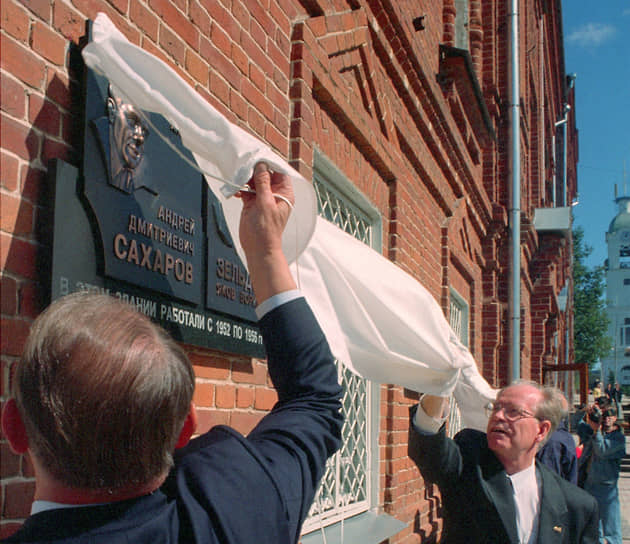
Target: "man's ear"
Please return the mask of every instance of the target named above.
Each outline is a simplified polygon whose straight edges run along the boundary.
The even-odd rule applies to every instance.
[[[29,447],[28,439],[24,423],[18,409],[17,404],[14,398],[10,398],[5,404],[1,416],[1,423],[2,431],[7,440],[12,451],[17,454],[25,454]]]
[[[547,420],[544,420],[540,422],[539,427],[539,432],[536,438],[536,441],[539,442],[545,439],[545,438],[551,431],[551,422]]]
[[[191,402],[189,411],[184,422],[177,442],[175,448],[181,448],[187,445],[192,436],[195,432],[197,427],[197,415],[195,406],[193,402]]]

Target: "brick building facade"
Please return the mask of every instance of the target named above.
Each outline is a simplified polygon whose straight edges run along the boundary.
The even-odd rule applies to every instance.
[[[370,224],[372,246],[420,281],[434,296],[477,361],[485,378],[495,387],[510,379],[509,317],[510,229],[510,2],[503,0],[109,0],[3,0],[1,7],[1,239],[2,399],[9,393],[11,366],[19,355],[31,322],[49,300],[50,264],[46,259],[52,195],[46,176],[48,162],[56,157],[78,166],[81,134],[79,43],[87,21],[103,10],[129,39],[167,62],[230,121],[246,128],[289,160],[307,179],[316,179],[327,203],[341,203]],[[521,376],[543,382],[545,366],[572,362],[571,261],[569,206],[576,192],[577,138],[573,84],[565,75],[560,0],[523,0],[519,1],[521,230],[520,307]],[[417,394],[389,384],[362,384],[363,419],[369,432],[362,440],[366,455],[353,478],[362,491],[343,495],[350,503],[321,507],[307,525],[312,543],[325,525],[358,520],[368,512],[388,514],[406,525],[389,538],[390,543],[433,542],[440,531],[438,490],[427,485],[407,457],[408,407],[417,400]],[[246,433],[276,401],[263,361],[188,346],[197,376],[196,400],[202,432],[215,424],[228,424]],[[27,459],[13,455],[3,440],[0,537],[10,535],[27,515],[34,488],[33,471]]]

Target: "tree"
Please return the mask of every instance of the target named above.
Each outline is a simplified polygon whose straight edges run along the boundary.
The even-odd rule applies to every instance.
[[[609,321],[605,312],[604,289],[604,266],[592,267],[586,266],[585,261],[592,251],[591,247],[585,244],[583,228],[579,227],[573,231],[573,277],[574,299],[574,342],[575,362],[580,363],[587,363],[591,365],[607,355],[612,347],[612,342],[607,333]]]

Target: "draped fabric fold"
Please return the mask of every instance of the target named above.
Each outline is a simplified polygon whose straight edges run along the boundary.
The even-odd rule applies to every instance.
[[[291,175],[296,193],[296,204],[285,232],[283,246],[300,286],[326,334],[334,354],[354,372],[376,382],[396,384],[418,391],[442,395],[454,395],[461,410],[463,425],[485,429],[486,421],[483,408],[496,394],[479,373],[475,361],[467,348],[461,344],[451,329],[436,301],[418,281],[378,253],[317,216],[316,198],[312,185],[266,145],[230,122],[209,104],[172,69],[161,60],[127,41],[104,14],[98,14],[93,26],[93,39],[82,51],[87,66],[107,78],[121,96],[142,110],[161,114],[179,131],[183,143],[193,154],[211,189],[221,204],[238,252],[245,261],[238,239],[238,225],[241,208],[240,200],[230,197],[249,180],[256,162],[266,161],[272,169]]]

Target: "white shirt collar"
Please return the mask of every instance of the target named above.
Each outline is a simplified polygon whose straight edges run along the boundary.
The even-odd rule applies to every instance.
[[[82,504],[73,504],[59,503],[51,501],[43,500],[35,500],[32,504],[31,511],[31,515],[50,510],[58,509],[71,508],[76,508],[92,506],[96,506],[105,503]]]
[[[529,467],[508,477],[512,484],[517,516],[516,522],[518,535],[520,544],[535,544],[537,540],[539,522],[540,496],[535,463],[532,463]]]

